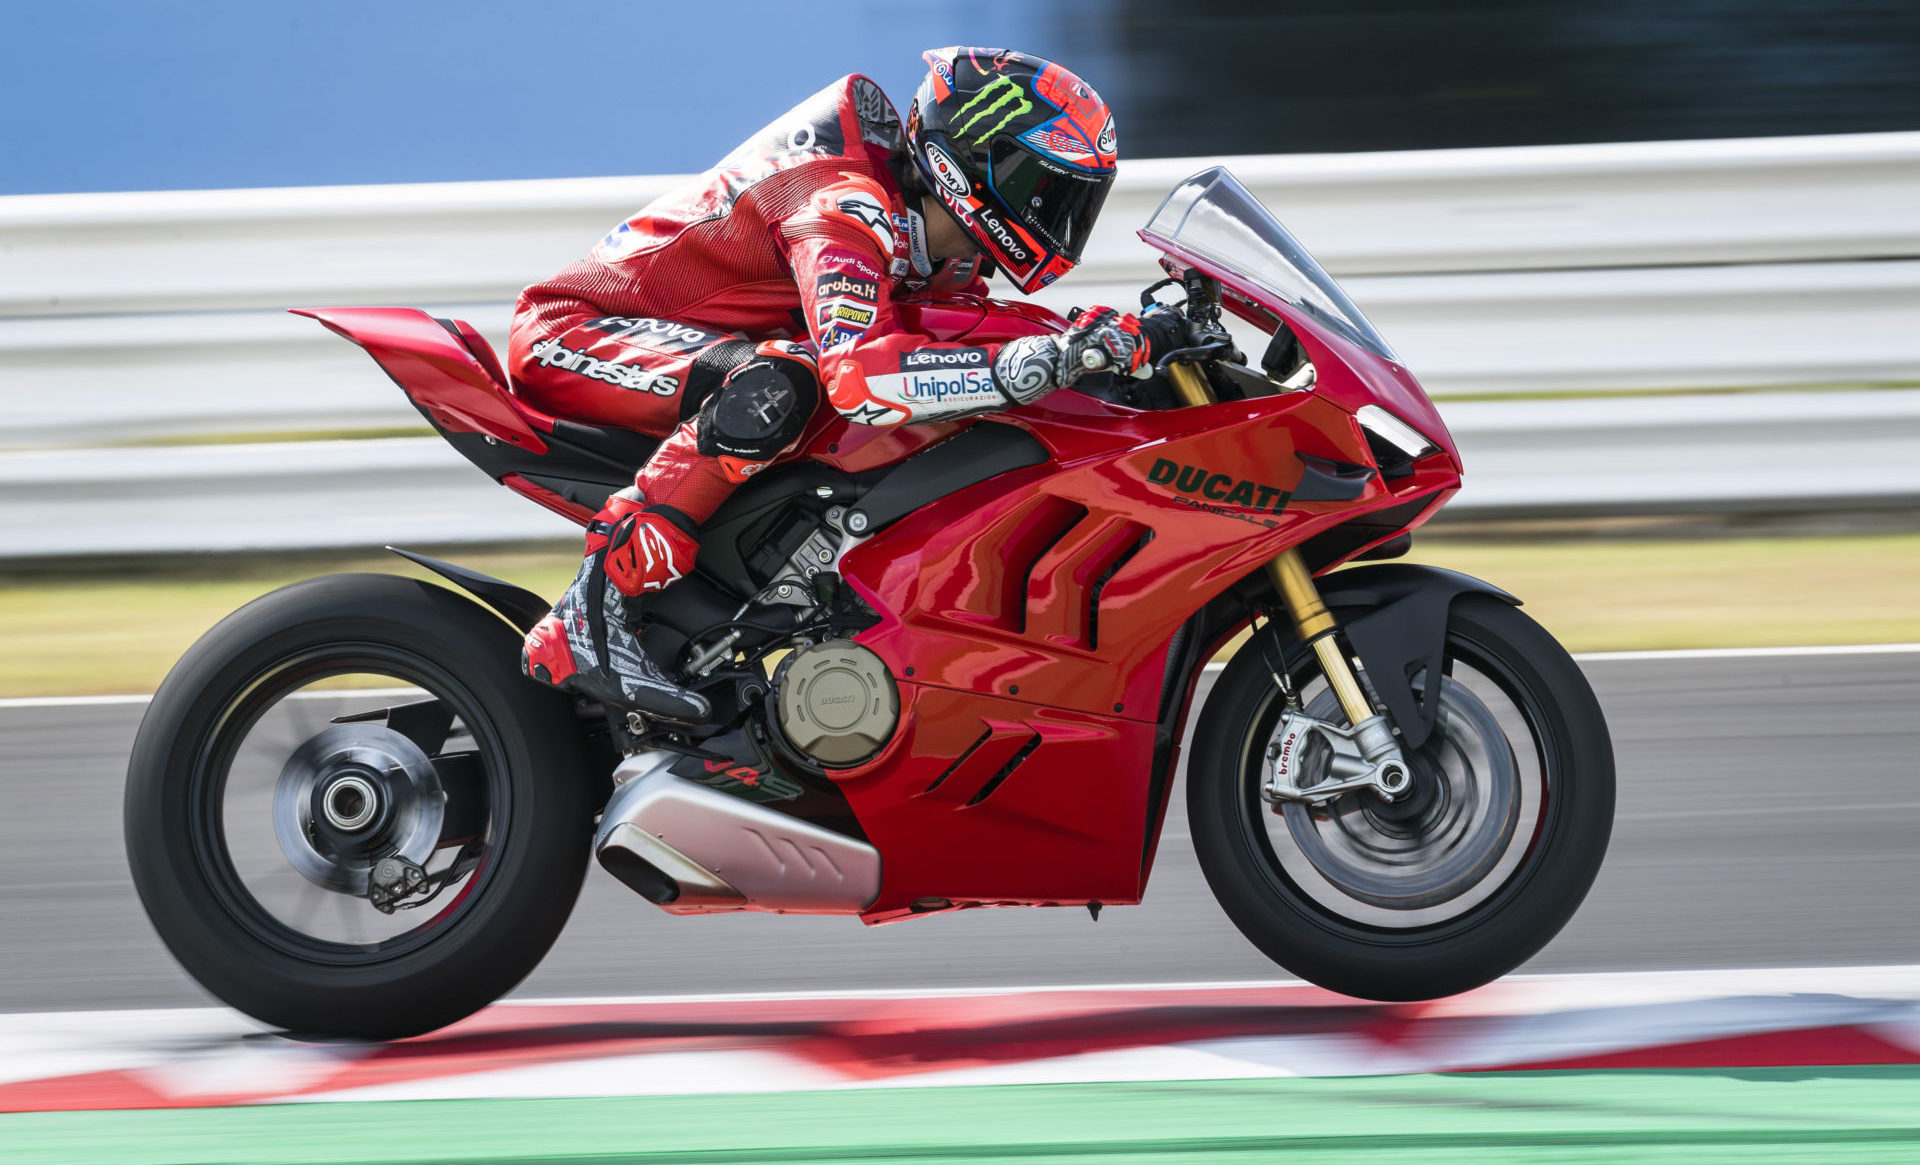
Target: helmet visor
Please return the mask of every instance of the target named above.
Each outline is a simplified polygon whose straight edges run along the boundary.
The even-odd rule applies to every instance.
[[[991,188],[1014,216],[1056,253],[1077,264],[1112,183],[1114,173],[1084,173],[1045,160],[1009,136],[995,139],[990,146]]]

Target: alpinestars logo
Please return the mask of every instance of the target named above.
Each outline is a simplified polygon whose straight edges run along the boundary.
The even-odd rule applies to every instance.
[[[893,253],[895,242],[886,208],[869,196],[862,194],[855,194],[838,200],[836,204],[838,210],[867,228],[876,238],[884,254],[890,257]]]
[[[1025,96],[1020,85],[1003,74],[993,76],[991,81],[955,112],[956,123],[951,130],[954,140],[964,142],[968,131],[978,125],[985,125],[971,139],[977,144],[985,144],[990,137],[1015,119],[1032,112],[1034,106]],[[962,122],[956,120],[972,111],[972,115]],[[998,112],[999,120],[984,124]]]
[[[873,402],[864,402],[849,409],[840,410],[847,419],[863,425],[881,427],[897,424],[908,418],[899,412]]]
[[[678,378],[653,369],[595,358],[583,351],[566,348],[556,341],[549,340],[535,344],[530,353],[545,367],[556,368],[621,388],[671,397],[680,390]]]

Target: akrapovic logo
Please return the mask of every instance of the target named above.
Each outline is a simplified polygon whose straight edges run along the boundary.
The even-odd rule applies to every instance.
[[[566,348],[556,341],[549,340],[534,344],[530,353],[545,367],[556,368],[625,389],[672,397],[681,385],[676,377],[643,367],[595,358],[583,351]]]
[[[1150,483],[1171,486],[1181,493],[1219,503],[1222,507],[1238,507],[1263,513],[1280,514],[1292,495],[1289,490],[1238,478],[1228,474],[1162,458],[1156,460],[1146,476]]]
[[[870,306],[862,306],[848,301],[836,301],[824,311],[824,318],[828,321],[838,321],[862,329],[870,326],[874,319],[875,309]]]

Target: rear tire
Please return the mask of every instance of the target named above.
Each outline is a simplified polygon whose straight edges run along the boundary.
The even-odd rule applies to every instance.
[[[1244,935],[1279,965],[1309,981],[1347,995],[1393,1002],[1437,998],[1483,985],[1522,964],[1558,933],[1584,899],[1600,867],[1610,835],[1615,795],[1611,744],[1601,710],[1578,666],[1552,636],[1517,608],[1490,597],[1468,593],[1453,600],[1447,630],[1448,660],[1472,660],[1516,706],[1533,740],[1510,739],[1511,751],[1540,773],[1541,790],[1505,842],[1518,857],[1470,894],[1460,893],[1461,913],[1430,924],[1321,889],[1314,893],[1280,858],[1290,834],[1268,828],[1272,812],[1259,794],[1268,740],[1283,705],[1267,660],[1283,658],[1297,686],[1318,674],[1309,651],[1268,631],[1244,647],[1224,669],[1197,725],[1188,781],[1190,821],[1201,866],[1220,905]],[[1303,859],[1289,854],[1295,872]]]
[[[508,991],[536,966],[562,930],[584,877],[593,812],[577,723],[567,699],[524,678],[517,669],[519,639],[505,623],[469,599],[425,583],[388,575],[338,575],[299,582],[255,601],[222,621],[192,648],[163,682],[140,726],[131,756],[125,803],[125,830],[133,881],[161,939],[190,975],[221,1000],[271,1026],[315,1036],[390,1039],[427,1032],[473,1013]],[[461,891],[418,912],[431,917],[390,940],[362,944],[316,939],[274,917],[237,874],[224,792],[240,746],[230,739],[262,721],[266,691],[338,672],[375,673],[374,665],[442,699],[471,738],[479,800],[488,814]],[[373,910],[364,899],[336,893],[340,911]],[[374,709],[395,699],[360,698]],[[395,926],[410,926],[414,915],[400,914]]]

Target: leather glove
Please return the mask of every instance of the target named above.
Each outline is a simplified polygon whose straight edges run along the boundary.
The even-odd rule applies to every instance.
[[[1129,314],[1121,315],[1108,308],[1094,308],[1081,312],[1066,331],[1054,336],[1020,337],[1003,345],[992,366],[996,385],[1015,406],[1033,402],[1054,389],[1071,385],[1088,372],[1113,371],[1133,376],[1150,375],[1149,342],[1139,319]]]
[[[1151,373],[1152,367],[1169,352],[1192,346],[1191,328],[1185,316],[1174,306],[1158,305],[1148,309],[1141,319],[1141,330],[1148,342],[1147,371],[1135,375],[1143,378]]]

